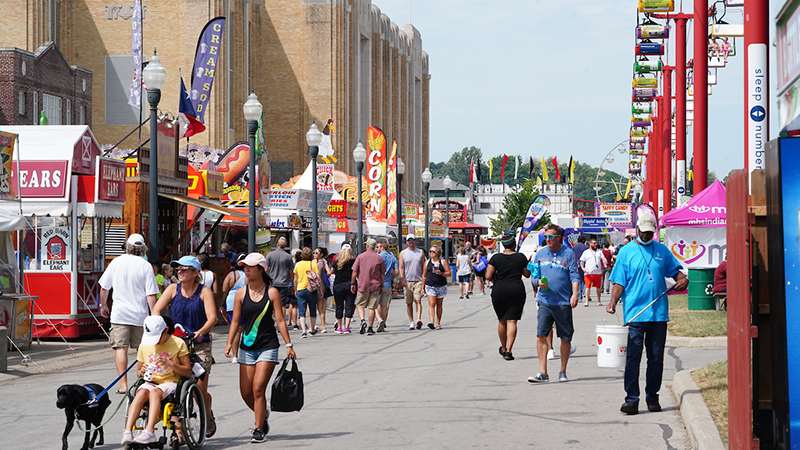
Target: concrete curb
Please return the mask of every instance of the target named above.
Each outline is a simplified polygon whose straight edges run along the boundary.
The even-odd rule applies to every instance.
[[[692,377],[691,372],[696,369],[678,371],[673,378],[672,390],[677,400],[681,415],[693,448],[697,450],[725,450],[719,431],[701,395],[698,387]]]

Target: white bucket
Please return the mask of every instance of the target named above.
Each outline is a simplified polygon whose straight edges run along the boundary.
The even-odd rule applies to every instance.
[[[598,367],[613,368],[619,368],[624,367],[626,363],[627,351],[628,327],[615,325],[596,325],[598,351],[597,358]]]

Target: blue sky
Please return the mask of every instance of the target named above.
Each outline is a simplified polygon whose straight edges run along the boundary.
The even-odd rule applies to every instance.
[[[494,156],[504,153],[538,157],[558,156],[565,163],[571,154],[579,161],[599,166],[608,151],[627,138],[630,125],[631,89],[637,2],[633,0],[586,1],[502,0],[427,0],[411,2],[411,21],[421,32],[424,50],[430,55],[431,89],[431,151],[434,161],[446,160],[454,152],[473,145]],[[709,99],[709,168],[722,178],[732,170],[744,167],[743,59],[741,50],[718,74],[719,81]],[[379,8],[401,27],[409,21],[409,0],[372,0]],[[730,23],[742,23],[742,12],[730,10],[725,19]],[[669,42],[669,63],[674,64],[674,42]],[[687,153],[692,154],[691,129],[687,141]],[[777,120],[771,120],[771,136],[776,134]],[[690,25],[688,54],[691,59],[692,28]],[[622,158],[617,158],[614,169],[623,169]],[[689,12],[693,2],[686,0],[683,11]],[[774,49],[771,45],[771,63],[774,67]],[[773,101],[772,118],[778,117]],[[737,37],[736,46],[742,46],[742,39]],[[770,17],[778,12],[773,5]]]

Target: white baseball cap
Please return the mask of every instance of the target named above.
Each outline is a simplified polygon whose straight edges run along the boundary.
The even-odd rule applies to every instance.
[[[163,331],[167,329],[166,323],[162,316],[151,315],[144,320],[143,327],[144,329],[141,344],[146,345],[155,345],[160,341]]]
[[[645,213],[638,217],[637,226],[641,232],[655,232],[657,227],[656,226],[656,221],[654,215],[647,213]]]
[[[128,236],[127,243],[134,246],[146,246],[144,237],[140,234],[136,233],[132,233],[129,237]]]

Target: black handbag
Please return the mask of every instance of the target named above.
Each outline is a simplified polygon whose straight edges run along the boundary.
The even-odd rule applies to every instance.
[[[304,388],[302,374],[299,370],[296,362],[287,357],[284,361],[278,373],[272,386],[271,405],[271,410],[277,412],[287,412],[300,411],[304,404]],[[289,361],[293,361],[292,368],[287,370]]]

